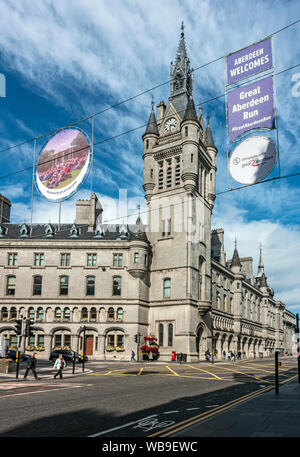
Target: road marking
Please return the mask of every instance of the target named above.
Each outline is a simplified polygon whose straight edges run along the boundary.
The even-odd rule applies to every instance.
[[[63,387],[65,386],[60,386],[57,388],[45,389],[41,390],[26,392],[9,394],[7,395],[1,395],[0,393],[0,399],[3,398],[9,397],[9,398],[17,396],[29,395],[34,394],[47,392],[51,392],[68,388],[78,388],[83,386],[71,386]],[[39,387],[41,387],[40,385]]]
[[[255,396],[272,389],[272,387],[267,387],[238,398],[208,412],[207,411],[203,412],[196,416],[187,419],[172,426],[171,426],[160,432],[157,432],[153,434],[147,437],[153,437],[158,435],[161,437],[165,437],[178,432],[185,428],[189,427],[214,415],[224,411],[230,408],[250,399]],[[162,432],[164,434],[158,434]]]
[[[142,373],[144,369],[145,368],[141,368],[138,374],[136,375],[139,376],[142,374]]]
[[[171,371],[174,375],[175,376],[179,377],[181,376],[174,371],[168,366],[166,366],[170,372]]]
[[[221,367],[222,369],[236,373],[253,378],[261,382],[262,382],[263,379],[263,382],[270,383],[270,381],[268,381],[262,378],[259,378],[255,376],[251,375],[247,373],[235,370],[223,367]]]
[[[186,408],[186,411],[189,411],[201,409],[198,407],[194,407],[196,408]]]
[[[153,418],[157,416],[157,414],[153,414],[155,415],[148,416],[145,418],[130,422],[121,426],[116,427],[103,431],[90,435],[87,436],[90,437],[95,437],[103,435],[106,433],[111,433],[109,432],[115,431],[120,429],[125,428],[140,422],[146,420]]]
[[[180,410],[176,410],[172,411],[165,412],[162,414],[167,414],[178,413],[179,411]]]
[[[213,373],[206,370],[201,369],[193,366],[191,364],[190,366],[191,368],[207,373],[211,375],[215,378],[220,380],[221,378]]]

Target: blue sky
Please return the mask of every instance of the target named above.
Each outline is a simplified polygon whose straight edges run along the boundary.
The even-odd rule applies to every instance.
[[[210,61],[246,46],[263,38],[300,18],[300,4],[296,1],[205,1],[160,0],[144,1],[105,0],[15,1],[0,0],[0,18],[1,40],[0,71],[6,78],[6,98],[0,98],[0,150],[69,124],[169,80],[170,62],[175,59],[180,33],[180,23],[184,20],[186,42],[192,68],[196,68]],[[300,311],[298,299],[300,294],[299,273],[300,238],[299,177],[279,180],[221,195],[216,199],[212,226],[225,228],[225,246],[228,259],[232,255],[234,240],[236,236],[241,256],[253,256],[255,269],[257,265],[259,242],[263,244],[265,269],[269,282],[276,290],[276,297],[286,303],[293,312]],[[134,212],[138,201],[145,208],[142,185],[143,171],[141,129],[99,144],[95,148],[93,189],[101,199],[104,209],[104,221],[114,217],[120,188],[127,189],[130,205],[129,212]],[[203,102],[224,93],[224,62],[222,60],[194,72],[194,100],[196,105],[202,103],[204,116],[210,113],[210,122],[218,151],[217,191],[224,191],[227,185],[225,106],[224,97],[208,103]],[[300,66],[276,77],[281,171],[282,175],[300,171],[299,146],[299,118],[300,90],[296,85],[300,78]],[[17,222],[29,221],[32,171],[28,170],[7,178],[2,177],[32,165],[33,143],[29,143],[2,153],[0,160],[0,192],[12,200],[12,221]],[[160,87],[100,115],[95,118],[95,143],[148,123],[152,95],[156,105],[162,100],[168,101],[169,83]],[[300,23],[274,36],[276,73],[300,63]],[[33,222],[56,222],[58,217],[57,205],[49,204],[35,193]],[[90,193],[90,178],[77,195],[63,204],[62,218],[64,223],[74,220],[74,203],[77,198],[88,198]],[[77,125],[91,135],[91,120]],[[49,137],[45,136],[36,142],[38,151]]]

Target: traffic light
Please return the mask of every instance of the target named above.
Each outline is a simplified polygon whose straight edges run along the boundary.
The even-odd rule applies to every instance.
[[[16,320],[16,322],[15,331],[17,335],[22,335],[22,323],[23,323],[22,319],[20,319]]]
[[[33,326],[33,321],[29,320],[26,320],[25,336],[28,337],[32,336],[33,334],[34,327]]]
[[[138,340],[138,336],[137,333],[134,337],[134,340],[137,344]]]

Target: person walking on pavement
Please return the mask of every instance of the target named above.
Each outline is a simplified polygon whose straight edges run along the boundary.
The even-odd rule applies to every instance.
[[[29,372],[29,370],[31,370],[35,378],[35,379],[39,379],[38,378],[36,371],[36,362],[35,353],[33,353],[32,357],[31,357],[27,359],[27,363],[26,370],[24,375],[24,379],[26,379]]]
[[[56,360],[54,366],[54,368],[58,370],[56,374],[54,376],[55,380],[58,374],[61,380],[63,378],[62,373],[63,369],[66,367],[66,363],[63,358],[62,354],[59,354],[59,356]]]
[[[149,356],[148,359],[149,357],[149,362],[152,361],[153,361],[153,355],[152,351],[149,352]]]
[[[132,351],[131,356],[131,361],[135,361],[135,355],[134,351]]]

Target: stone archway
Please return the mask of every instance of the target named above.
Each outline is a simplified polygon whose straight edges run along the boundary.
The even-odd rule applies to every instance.
[[[199,360],[202,354],[202,341],[201,341],[203,334],[203,330],[204,330],[202,325],[199,325],[196,331],[196,351],[198,354],[198,356]]]

